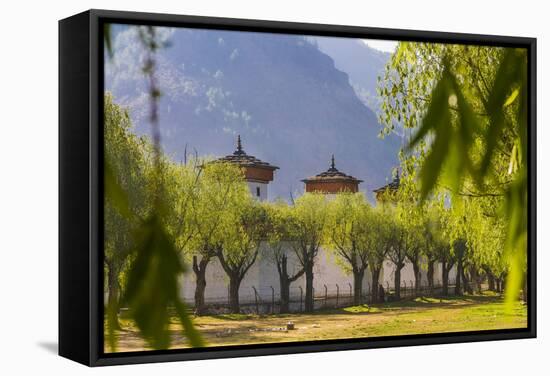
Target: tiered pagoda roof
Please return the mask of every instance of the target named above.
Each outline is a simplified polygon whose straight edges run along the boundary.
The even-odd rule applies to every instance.
[[[338,170],[335,166],[334,154],[332,155],[330,168],[326,171],[311,177],[302,180],[305,184],[305,192],[316,192],[328,194],[336,194],[342,192],[358,192],[358,186],[362,181],[350,175],[348,175]]]
[[[306,183],[321,182],[348,182],[359,183],[364,182],[350,175],[348,175],[338,170],[335,166],[335,162],[334,155],[332,155],[330,168],[326,171],[313,176],[302,180],[302,182]]]
[[[400,186],[400,179],[399,170],[396,170],[394,174],[393,180],[389,183],[377,189],[373,190],[376,196],[377,201],[381,202],[390,201],[394,201],[396,192],[397,192]]]
[[[387,191],[397,191],[399,188],[400,184],[400,180],[399,171],[397,171],[394,175],[393,180],[389,183],[381,187],[374,190],[372,191],[377,194],[386,192]]]
[[[244,150],[242,146],[240,135],[238,135],[237,140],[237,147],[233,154],[228,155],[217,160],[220,161],[234,163],[239,165],[243,167],[252,167],[265,169],[273,171],[280,168],[279,167],[272,165],[267,162],[262,161],[254,156],[247,154]]]

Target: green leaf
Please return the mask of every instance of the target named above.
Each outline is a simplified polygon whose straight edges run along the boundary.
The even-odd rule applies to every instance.
[[[436,184],[439,175],[446,158],[448,157],[447,153],[449,149],[450,135],[451,133],[450,118],[448,111],[444,111],[439,119],[440,124],[435,125],[437,130],[430,151],[423,165],[420,173],[421,183],[421,199],[425,200]]]
[[[167,349],[170,345],[170,333],[168,329],[170,321],[169,307],[175,307],[185,329],[185,333],[193,346],[202,344],[199,333],[194,330],[190,319],[179,298],[178,278],[184,270],[173,240],[165,230],[159,216],[154,215],[141,225],[136,234],[137,251],[136,258],[129,271],[125,299],[130,309],[130,313],[143,336],[153,349]]]
[[[188,338],[192,347],[201,347],[206,346],[199,332],[196,330],[188,313],[188,311],[184,303],[179,300],[175,302],[176,311],[183,327],[184,328],[186,337]]]
[[[446,69],[432,92],[430,103],[426,113],[422,121],[421,127],[410,142],[408,148],[410,150],[422,140],[431,131],[435,131],[438,126],[437,124],[444,115],[444,112],[448,111],[448,94],[449,90],[448,83],[448,72]]]
[[[505,126],[504,106],[507,101],[514,94],[510,92],[511,88],[517,85],[521,79],[522,66],[525,64],[524,57],[525,55],[519,52],[515,49],[510,48],[506,49],[502,57],[492,86],[487,105],[487,110],[489,117],[489,126],[485,135],[486,145],[486,150],[480,168],[480,174],[485,175],[490,165],[497,143],[500,138],[501,133]]]
[[[455,170],[449,169],[450,174],[454,177],[453,184],[453,190],[458,191],[460,182],[468,173],[480,186],[482,179],[475,169],[471,160],[470,153],[471,148],[474,141],[474,135],[480,131],[481,127],[479,120],[472,108],[466,99],[457,81],[456,77],[452,74],[451,78],[454,91],[457,98],[458,122],[454,138],[456,143],[455,156],[460,161],[454,166]]]
[[[449,69],[445,69],[440,79],[433,90],[429,106],[423,119],[421,127],[413,139],[409,144],[409,149],[418,143],[430,133],[434,133],[434,138],[432,142],[430,150],[420,172],[421,184],[421,199],[424,200],[432,190],[436,184],[448,154],[452,132],[453,134],[449,104],[449,98],[453,93],[451,89],[452,82]]]
[[[512,93],[506,100],[503,106],[504,107],[506,107],[512,104],[518,96],[519,94],[519,89],[515,89]]]
[[[104,34],[104,42],[108,52],[110,58],[111,57],[112,59],[113,54],[111,38],[111,24],[106,23],[105,25],[104,23],[104,31],[103,36]]]
[[[527,209],[528,205],[527,192],[527,174],[524,167],[518,176],[512,183],[506,195],[505,208],[505,216],[508,218],[506,231],[505,254],[510,259],[510,270],[507,277],[506,292],[506,303],[507,309],[511,309],[519,294],[526,271],[528,227]]]

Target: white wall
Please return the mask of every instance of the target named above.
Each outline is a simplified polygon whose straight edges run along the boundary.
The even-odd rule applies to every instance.
[[[255,287],[260,295],[267,296],[271,293],[271,286],[278,297],[280,290],[278,272],[271,256],[271,251],[268,245],[263,243],[256,263],[251,268],[241,283],[240,292],[240,302],[253,301],[254,297],[253,287]],[[349,294],[349,284],[353,284],[353,276],[345,273],[332,254],[320,249],[319,253],[314,266],[314,288],[317,295],[322,293],[326,283],[329,294],[336,293],[336,284],[338,284],[341,294]],[[218,260],[214,259],[207,267],[207,285],[205,293],[205,300],[212,302],[227,299],[228,291],[228,279]],[[195,284],[195,279],[193,273],[188,273],[182,280],[182,297],[189,302],[193,304]],[[300,268],[299,263],[293,251],[287,247],[288,267],[289,274],[295,274]],[[299,285],[305,290],[305,279],[303,275],[291,285],[291,294],[294,298],[299,296]],[[370,282],[370,274],[365,274],[365,285]]]
[[[550,344],[550,273],[538,273],[538,339],[306,354],[143,365],[90,369],[54,355],[57,339],[57,203],[57,53],[57,20],[93,7],[126,10],[322,23],[492,34],[538,36],[538,128],[539,146],[550,143],[548,108],[549,73],[548,44],[550,33],[547,2],[536,0],[513,1],[507,0],[480,1],[466,0],[456,2],[395,0],[391,1],[311,1],[192,0],[188,1],[158,0],[94,0],[46,2],[20,0],[3,2],[2,12],[5,16],[0,26],[2,49],[2,136],[0,140],[0,160],[3,181],[0,187],[3,264],[0,281],[3,308],[0,312],[0,327],[2,335],[0,373],[6,375],[49,373],[59,375],[99,375],[134,376],[155,374],[170,375],[221,375],[227,376],[300,374],[340,376],[343,369],[354,369],[358,374],[463,376],[467,372],[482,375],[539,375],[545,372]],[[537,160],[540,167],[538,207],[539,218],[538,265],[550,264],[550,239],[545,228],[550,220],[550,196],[544,194],[550,182],[550,175],[543,169],[550,164],[550,147],[540,147]]]
[[[278,272],[272,258],[272,251],[267,243],[263,243],[260,248],[259,255],[255,263],[250,269],[240,285],[240,302],[246,303],[254,301],[254,286],[260,295],[270,297],[272,286],[278,299],[280,290]],[[314,265],[314,287],[316,296],[322,295],[326,285],[329,296],[335,294],[338,287],[341,296],[348,296],[353,285],[353,275],[344,269],[337,256],[333,253],[324,249],[320,249]],[[208,266],[206,275],[207,285],[205,292],[205,299],[207,303],[220,303],[227,302],[228,294],[228,279],[218,260],[214,258]],[[181,280],[181,297],[190,304],[194,304],[195,278],[193,273],[187,273]],[[379,281],[385,289],[394,287],[395,266],[391,261],[385,260]],[[406,283],[407,287],[414,285],[414,271],[411,263],[407,261],[405,266],[401,271],[401,283]],[[294,253],[289,246],[285,245],[286,252],[288,259],[288,271],[291,275],[300,269],[300,264]],[[291,285],[291,297],[299,297],[299,287],[305,288],[305,279],[303,275]],[[371,288],[372,280],[372,275],[369,268],[365,274],[362,285],[364,293]],[[440,264],[438,262],[434,268],[434,280],[438,285],[442,280]],[[423,265],[422,270],[422,285],[427,284],[427,272]],[[449,280],[453,281],[456,275],[456,270],[453,266],[449,274]]]
[[[384,288],[387,288],[388,284],[392,288],[394,288],[395,266],[390,260],[386,260],[383,265],[383,274],[381,278]],[[415,281],[414,270],[412,264],[407,260],[401,272],[401,284],[406,283],[407,288],[411,286],[411,281],[413,286]],[[434,263],[434,283],[439,286],[442,282],[442,278],[441,263]],[[428,280],[427,277],[427,266],[424,262],[421,266],[421,282],[422,286],[426,285]],[[450,283],[454,282],[456,275],[456,268],[454,265],[449,272],[448,278]]]
[[[247,183],[249,187],[251,193],[253,197],[261,201],[264,201],[268,199],[268,185],[269,184],[256,182],[248,181]],[[259,187],[260,193],[259,197],[257,194],[257,190]]]

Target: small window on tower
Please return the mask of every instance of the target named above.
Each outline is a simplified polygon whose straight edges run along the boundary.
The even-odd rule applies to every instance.
[[[257,197],[260,197],[260,187],[256,187],[256,193]]]

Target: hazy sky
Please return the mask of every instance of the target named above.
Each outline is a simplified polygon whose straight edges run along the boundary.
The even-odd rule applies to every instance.
[[[394,52],[398,42],[396,41],[383,40],[367,39],[363,39],[363,42],[372,48],[385,52],[393,53]]]

